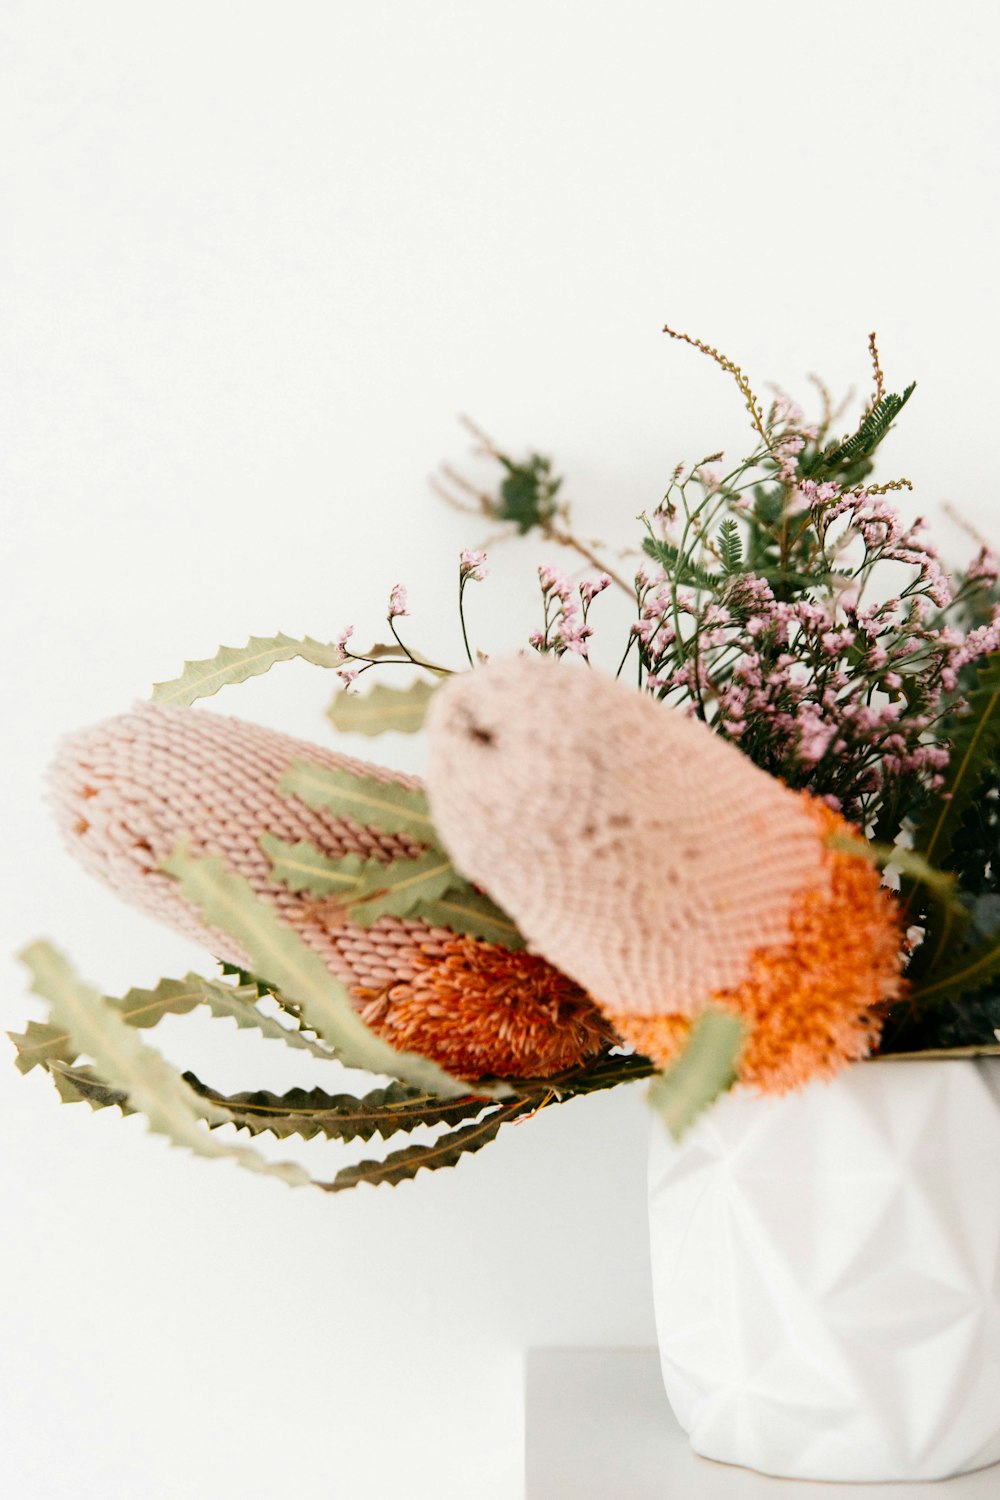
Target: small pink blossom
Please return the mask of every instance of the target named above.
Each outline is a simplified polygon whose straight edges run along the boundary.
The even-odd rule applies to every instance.
[[[488,571],[485,566],[487,555],[485,551],[465,548],[460,552],[460,574],[462,578],[474,581],[482,581],[487,577]]]
[[[350,690],[352,686],[359,674],[358,669],[350,668],[338,668],[336,674],[341,681],[345,689]]]
[[[388,610],[388,618],[391,619],[398,616],[405,616],[409,614],[406,588],[401,584],[397,583],[392,588],[390,595]]]
[[[579,584],[579,592],[584,605],[588,607],[596,596],[607,588],[613,582],[608,574],[603,573],[595,580],[585,580]]]

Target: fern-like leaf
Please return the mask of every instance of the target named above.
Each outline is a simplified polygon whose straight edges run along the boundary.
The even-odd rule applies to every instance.
[[[720,526],[718,546],[723,569],[727,577],[741,572],[743,559],[743,547],[738,522],[731,517],[723,521]]]
[[[176,679],[155,684],[152,695],[155,702],[185,706],[218,692],[222,687],[243,682],[250,678],[267,672],[276,663],[299,658],[321,667],[334,668],[344,663],[344,654],[336,644],[326,644],[307,638],[297,640],[280,633],[272,638],[251,637],[243,647],[221,647],[212,658],[185,662],[183,671]]]
[[[724,575],[712,572],[689,556],[682,555],[675,545],[655,537],[646,537],[643,542],[643,550],[663,567],[666,573],[680,586],[687,586],[717,592],[724,581]]]
[[[821,460],[823,468],[834,468],[869,457],[881,443],[891,425],[910,398],[915,388],[915,383],[911,383],[901,394],[887,394],[877,401],[867,413],[855,433],[838,444],[834,444],[825,451]]]
[[[338,693],[327,712],[329,719],[338,731],[373,737],[391,731],[402,733],[414,733],[422,727],[430,699],[438,684],[418,679],[405,689],[380,683],[364,694],[343,691]]]

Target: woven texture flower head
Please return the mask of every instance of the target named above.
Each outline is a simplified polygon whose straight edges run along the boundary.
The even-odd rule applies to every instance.
[[[428,790],[435,823],[457,866],[510,912],[534,947],[590,991],[621,1033],[658,1063],[672,1060],[695,1016],[711,1005],[735,1010],[751,1025],[740,1077],[763,1088],[783,1089],[867,1055],[878,1034],[877,1006],[899,993],[901,938],[895,905],[870,866],[829,848],[828,835],[849,828],[823,805],[786,788],[700,724],[596,672],[526,655],[467,674],[439,690],[428,720],[431,744]]]
[[[284,772],[295,759],[409,786],[416,780],[235,719],[187,708],[145,705],[66,740],[50,779],[58,820],[67,844],[84,865],[125,899],[209,948],[215,955],[245,967],[248,959],[230,935],[207,928],[160,864],[184,842],[193,856],[219,855],[265,899],[349,989],[362,1018],[399,1050],[420,1050],[459,1076],[550,1076],[576,1066],[608,1045],[613,1033],[582,990],[540,957],[511,951],[418,919],[384,915],[367,929],[350,922],[337,902],[293,891],[277,881],[259,839],[265,832],[291,844],[305,839],[330,860],[353,854],[385,861],[418,854],[421,846],[404,835],[385,833],[314,808],[277,790]]]

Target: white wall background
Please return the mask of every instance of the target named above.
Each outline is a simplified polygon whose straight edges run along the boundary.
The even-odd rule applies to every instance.
[[[274,629],[329,638],[348,622],[376,632],[391,583],[410,583],[416,639],[454,654],[454,554],[485,531],[437,504],[425,483],[439,459],[466,452],[454,414],[470,411],[505,444],[550,449],[568,474],[581,528],[626,542],[677,460],[746,444],[740,398],[721,373],[658,332],[665,319],[723,346],[755,377],[802,391],[813,368],[838,388],[867,383],[866,334],[877,327],[891,387],[917,377],[920,392],[891,446],[891,464],[914,478],[921,510],[949,498],[1000,532],[993,482],[998,338],[994,7],[971,0],[831,4],[401,0],[4,1],[2,89],[4,542],[4,955],[45,932],[109,993],[206,963],[202,953],[119,905],[61,853],[40,800],[41,771],[60,732],[122,709],[189,657]],[[361,1500],[513,1500],[520,1495],[520,1350],[532,1344],[652,1341],[643,1205],[644,1105],[631,1094],[548,1111],[454,1173],[332,1200],[187,1159],[116,1115],[60,1107],[42,1074],[21,1080],[5,1060],[0,1080],[4,1132],[0,1448],[7,1493],[21,1500],[270,1500],[294,1494]],[[482,646],[518,645],[535,620],[531,578],[539,547],[515,541],[494,552],[491,582],[472,601]],[[320,739],[330,681],[314,670],[289,665],[212,706]],[[212,1078],[232,1087],[290,1083],[284,1061],[218,1022],[194,1031]],[[3,1023],[18,1030],[34,1009],[15,961],[3,958]],[[151,1037],[184,1061],[180,1023]],[[385,745],[400,765],[415,747]]]

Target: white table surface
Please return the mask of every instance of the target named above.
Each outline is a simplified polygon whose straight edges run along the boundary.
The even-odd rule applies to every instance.
[[[957,1478],[933,1483],[869,1484],[834,1484],[773,1479],[693,1455],[672,1414],[662,1388],[656,1348],[584,1348],[536,1349],[527,1352],[525,1378],[526,1500],[842,1500],[1000,1500],[1000,1465]]]

